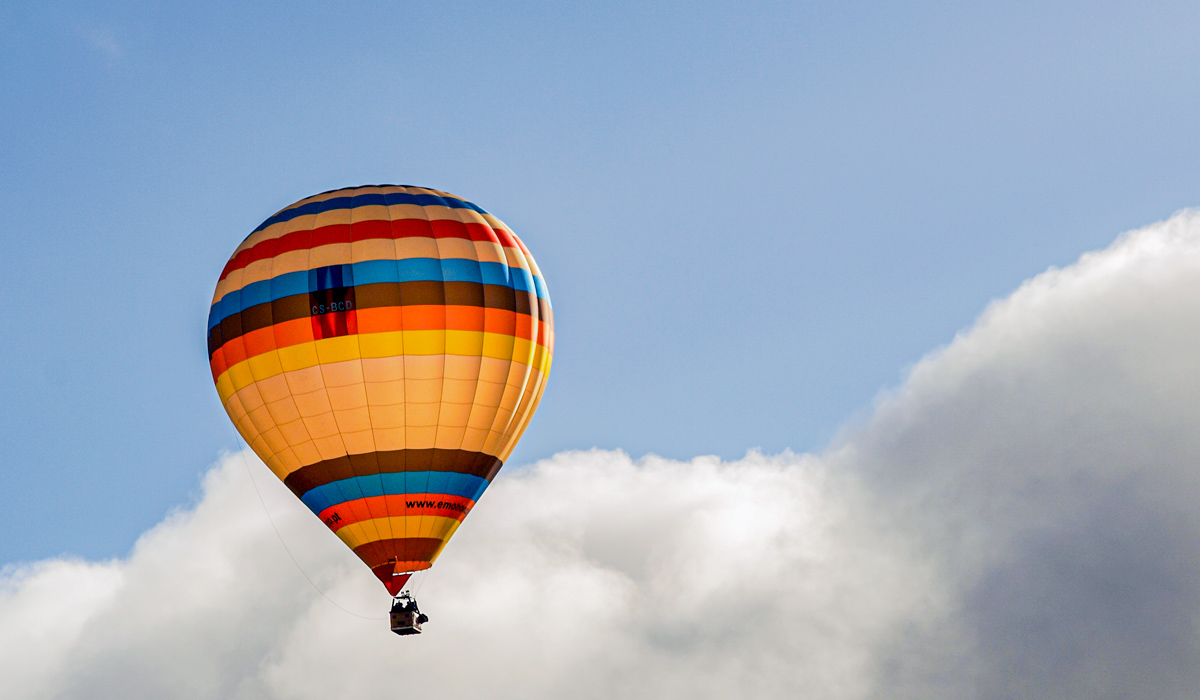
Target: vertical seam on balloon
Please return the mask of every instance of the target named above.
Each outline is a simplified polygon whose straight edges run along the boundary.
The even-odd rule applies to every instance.
[[[388,232],[391,237],[391,250],[392,264],[396,269],[396,294],[403,294],[400,279],[400,250],[396,245],[396,235],[392,226],[391,205],[388,201],[388,193],[384,193],[384,207],[388,212]],[[379,470],[379,481],[380,491],[384,496],[383,503],[385,512],[388,516],[388,522],[395,522],[391,517],[391,505],[383,483],[383,469]],[[404,383],[404,341],[403,324],[401,324],[400,342],[400,358],[401,388]],[[392,530],[392,537],[388,545],[392,558],[397,561],[401,552],[396,552],[396,531]],[[401,472],[401,477],[404,482],[404,490],[408,491],[408,472]],[[367,400],[367,416],[371,415],[370,396]],[[372,440],[374,437],[374,418],[371,422]],[[392,574],[395,574],[396,565],[392,563]],[[364,386],[366,385],[366,370],[364,370]],[[375,463],[378,467],[379,459],[377,454]],[[376,450],[380,445],[376,443]]]
[[[442,358],[441,378],[437,403],[437,417],[435,421],[433,448],[431,454],[436,456],[438,447],[438,440],[441,430],[440,418],[445,399],[445,381],[447,353],[447,343],[449,338],[448,325],[448,297],[446,283],[446,272],[445,261],[439,239],[430,222],[430,228],[433,233],[443,290]],[[432,467],[425,477],[425,486],[424,493],[429,493],[429,481],[433,472]],[[433,536],[433,521],[429,520],[429,533],[420,533],[420,535]],[[444,197],[435,195],[447,206]],[[423,517],[421,524],[425,522]]]
[[[534,333],[534,342],[530,344],[531,351],[526,359],[524,374],[517,395],[517,399],[501,433],[501,441],[497,456],[504,454],[509,442],[509,432],[514,420],[518,417],[530,374],[533,369],[533,359],[536,355],[536,333]],[[530,301],[531,311],[531,328],[536,328],[540,320],[540,309],[536,289],[532,290],[533,296]],[[524,261],[524,255],[519,247],[513,247],[514,255]],[[514,339],[512,354],[514,362],[516,358],[517,345]],[[510,274],[510,286],[515,282],[515,275]],[[508,233],[516,239],[515,233],[506,227]],[[510,363],[510,377],[512,372]],[[519,293],[514,286],[514,291]],[[528,290],[523,293],[529,294]]]
[[[358,357],[359,370],[363,383],[363,392],[368,422],[368,428],[375,466],[375,475],[379,482],[380,494],[384,496],[381,500],[384,506],[384,514],[390,530],[391,516],[378,461],[378,447],[375,441],[374,427],[372,422],[363,361],[360,334],[357,324],[358,305],[356,296],[353,312],[356,318],[356,326],[354,334]],[[364,189],[369,188],[355,188],[351,196],[349,229],[350,233],[350,265],[352,280],[352,289],[357,287],[357,281],[353,279],[354,266],[357,261],[354,251],[354,212],[355,206],[354,197]],[[374,520],[376,514],[368,499],[363,505]],[[347,449],[347,458],[351,466],[351,471],[356,477],[360,476],[354,467],[354,463]],[[377,541],[384,539],[376,526]]]
[[[535,369],[531,372],[527,372],[525,385],[518,403],[516,424],[508,426],[509,436],[500,452],[505,458],[509,456],[522,435],[537,406],[546,382],[546,375],[539,370]],[[528,378],[535,377],[531,384]],[[537,355],[535,346],[535,362]]]
[[[292,381],[292,373],[294,370],[281,372],[289,392],[296,406],[299,419],[304,428],[306,439],[310,442],[314,442],[314,450],[315,448],[315,443],[299,409],[299,402],[296,401],[297,392]],[[310,254],[312,239],[312,228],[310,227],[293,233],[303,232],[307,236],[304,250],[305,260],[305,289],[308,289],[311,295],[311,285],[309,281]],[[279,327],[273,326],[276,337],[276,344],[279,344],[280,339],[278,335]],[[270,295],[274,296],[273,290],[274,284],[274,276],[272,279],[272,291]],[[314,336],[314,347],[313,352],[316,353]],[[273,260],[272,269],[274,270],[275,263]],[[311,323],[311,313],[308,321]]]
[[[484,353],[480,353],[479,364],[479,374],[475,380],[475,394],[472,400],[474,404],[472,411],[473,416],[476,408],[481,408],[480,416],[485,418],[484,440],[479,449],[480,453],[489,456],[495,456],[488,452],[487,444],[492,434],[492,428],[496,421],[496,415],[499,410],[499,401],[495,406],[489,407],[479,401],[479,392],[483,382],[480,376],[484,375],[484,367],[488,364],[488,360],[507,361],[496,358],[489,358]],[[487,241],[497,246],[500,251],[500,256],[503,256],[504,249],[492,227],[485,218],[484,224],[491,239]],[[487,314],[487,285],[481,287],[484,294],[484,313]],[[505,377],[508,377],[508,366],[504,366]],[[503,399],[503,389],[499,399]]]
[[[274,301],[273,289],[277,259],[273,254],[270,260],[268,273],[266,279],[268,283],[268,296],[270,308],[269,317],[271,322],[270,326],[273,340],[273,354],[280,367],[280,374],[287,374],[283,371],[282,358],[279,352],[280,339],[278,333],[278,328],[273,317]],[[297,470],[304,465],[299,465],[299,457],[295,455],[295,451],[280,428],[280,433],[283,441],[296,457]],[[288,396],[291,401],[295,408],[295,401],[289,388]],[[288,385],[286,375],[283,379],[285,386]],[[278,243],[274,244],[277,250]],[[277,419],[277,426],[280,425]]]
[[[313,289],[312,257],[313,243],[313,231],[315,230],[317,217],[314,216],[308,227],[308,238],[305,253],[306,262],[304,267],[306,268],[306,285],[310,295],[318,290]],[[313,351],[317,358],[317,375],[320,379],[322,389],[325,393],[327,402],[329,401],[328,391],[324,379],[324,373],[317,345],[318,339],[314,339],[314,344]],[[342,480],[335,480],[331,483],[334,483],[341,499],[339,504],[348,502],[353,499],[348,497],[343,487]],[[309,439],[313,444],[313,449],[317,451],[317,456],[324,459],[316,445],[316,441],[313,436],[302,416],[301,420],[305,427]],[[295,392],[289,379],[288,385],[294,396]],[[310,311],[309,321],[311,325],[313,316]],[[332,403],[329,402],[331,411],[332,414]],[[345,453],[345,446],[343,442],[343,450]],[[334,418],[336,426],[336,415]],[[339,442],[341,440],[339,432]],[[361,494],[361,486],[359,490]]]
[[[505,363],[503,372],[504,376],[499,398],[488,421],[488,431],[484,441],[483,453],[493,457],[499,458],[499,434],[496,430],[499,413],[502,407],[508,376],[511,372],[512,359],[511,352],[509,357],[501,361]],[[511,271],[505,251],[505,247],[487,217],[483,217],[488,230],[500,252],[502,271],[506,279],[510,279]],[[515,312],[515,292],[509,284],[505,290],[509,295]],[[493,433],[497,433],[496,445],[488,448]]]
[[[487,415],[487,431],[484,436],[484,443],[480,449],[480,453],[489,456],[496,456],[497,449],[488,449],[488,445],[491,441],[492,433],[496,428],[496,418],[504,401],[504,390],[502,386],[498,402],[491,409],[491,413]],[[492,228],[492,223],[485,216],[481,216],[490,238],[490,242],[498,247],[500,260],[499,264],[506,278],[509,274],[508,259],[504,254],[504,245],[496,233],[496,229]],[[480,358],[480,372],[482,376],[485,360],[492,359],[506,363],[504,367],[504,381],[507,382],[512,363],[512,359],[489,358],[484,355]],[[487,288],[485,285],[484,289],[485,309],[486,311]],[[515,305],[517,300],[513,296],[510,300]],[[478,388],[476,388],[476,397],[478,397]],[[511,287],[508,291],[511,298]]]
[[[310,295],[320,290],[313,289],[313,268],[312,253],[315,243],[313,233],[316,228],[317,217],[315,215],[309,227],[309,234],[308,245],[305,250],[308,287]],[[333,409],[329,394],[328,388],[325,383],[324,367],[319,354],[318,345],[319,339],[315,339],[314,344],[314,353],[317,357],[317,375],[320,379],[322,389],[325,393],[325,397],[330,406],[330,412],[333,417],[335,425],[337,425],[336,414]],[[343,480],[334,480],[341,500],[338,505],[346,503],[354,499],[348,496],[343,487]],[[339,442],[342,442],[342,449],[349,462],[349,454],[341,437],[339,428],[338,436]],[[310,431],[309,437],[318,453],[323,458]],[[376,535],[378,538],[378,528],[372,522],[372,526],[376,531]],[[362,493],[361,485],[355,484],[360,494]],[[365,531],[367,527],[363,524],[359,527]],[[313,317],[310,312],[309,320],[311,325]],[[351,199],[351,209],[354,203]]]
[[[299,417],[299,408],[286,371],[283,368],[282,356],[279,350],[280,343],[279,328],[274,322],[272,300],[271,305],[271,329],[275,347],[273,351],[276,360],[279,364],[284,384],[288,391],[288,397]],[[267,278],[268,284],[268,297],[274,297],[273,289],[276,276],[277,258],[272,255],[270,272]],[[304,466],[296,452],[295,448],[281,432],[281,436],[295,459],[299,469]],[[303,427],[307,436],[307,426]]]
[[[350,193],[350,205],[348,209],[350,212],[350,247],[351,253],[350,255],[351,275],[353,279],[353,265],[354,261],[353,244],[353,224],[354,216],[353,211],[355,207],[354,199],[364,188],[347,188],[343,191]],[[371,518],[371,528],[375,531],[374,539],[368,539],[364,544],[371,542],[378,542],[392,539],[390,538],[385,538],[376,519],[376,510],[370,506],[370,501],[365,501],[363,505],[367,510]],[[366,392],[365,381],[365,374],[362,363],[361,343],[361,339],[357,337],[359,335],[356,326],[355,340],[356,346],[359,351],[359,367],[364,379],[364,396]],[[351,473],[356,477],[360,476],[354,467],[353,461],[343,439],[343,449],[346,453],[348,462],[351,468]],[[378,469],[378,459],[376,456],[376,473],[379,478],[381,493],[383,495],[383,481]],[[387,499],[383,498],[385,509],[384,513],[390,516],[390,512],[386,509]],[[391,520],[385,520],[389,533],[391,532]],[[368,405],[367,409],[368,415],[368,421],[370,425],[370,410]],[[374,436],[372,427],[371,441],[374,446]],[[366,528],[365,523],[362,527],[365,535]],[[356,280],[352,286],[358,285]],[[364,498],[369,498],[363,493]],[[357,317],[357,307],[355,311]],[[363,491],[359,486],[360,492]]]
[[[483,356],[482,350],[477,358],[479,365],[475,373],[473,389],[471,393],[471,402],[462,431],[462,437],[457,448],[461,451],[464,445],[476,404],[480,382],[479,378],[482,370]],[[486,342],[487,320],[486,292],[483,292],[482,266],[479,259],[479,252],[468,232],[468,240],[471,244],[472,257],[480,274],[480,290],[484,297],[484,303],[481,309],[481,313],[483,317],[483,334],[481,338],[481,344]],[[454,209],[456,217],[466,231],[467,221],[466,210]],[[445,541],[449,541],[448,535]]]
[[[517,412],[508,428],[508,436],[502,454],[509,457],[525,427],[530,416],[535,398],[538,394],[545,376],[537,365],[541,356],[537,342],[536,343],[536,331],[530,341],[529,363],[523,382],[521,396],[518,406]]]
[[[534,279],[534,301],[537,306],[539,315],[532,327],[533,335],[531,347],[534,363],[541,357],[541,366],[535,369],[536,377],[534,384],[522,398],[529,397],[526,409],[522,411],[519,423],[513,431],[502,453],[507,457],[525,431],[539,403],[548,381],[548,368],[544,366],[549,363],[552,353],[552,322],[549,317],[543,319],[540,315],[541,311],[540,298],[537,294],[537,286],[536,281],[539,275],[538,265],[532,255],[514,235]],[[546,329],[546,337],[544,349],[539,353],[537,339],[544,324]],[[548,287],[542,277],[543,286],[547,288],[546,305],[550,306]]]
[[[405,419],[404,423],[405,433],[405,450],[406,454],[405,473],[405,480],[406,494],[411,492],[407,455],[412,448],[410,444],[407,429],[410,418],[409,413],[409,398],[407,372],[407,353],[404,357],[405,377],[404,389],[405,393]],[[433,236],[432,226],[424,206],[418,206],[417,208],[426,224],[431,240],[435,240]],[[406,540],[414,536],[410,533],[412,520],[406,517],[404,521],[405,535]],[[419,191],[420,188],[406,188],[406,195],[413,190]],[[414,488],[416,479],[412,478],[412,485]],[[407,324],[401,324],[403,328]]]
[[[472,402],[470,411],[468,413],[466,427],[464,430],[464,439],[470,427],[476,409],[479,405],[480,376],[483,371],[483,367],[485,356],[481,351],[479,359],[479,367],[475,376],[475,385],[472,394]],[[486,301],[487,297],[486,292],[486,287],[483,283],[482,275],[480,288],[483,299],[484,333],[482,342],[486,343],[487,331],[487,313],[488,309]],[[473,239],[471,239],[475,259],[482,274],[482,263],[479,259],[479,253],[478,248],[475,244]],[[480,446],[479,454],[483,454],[483,448],[486,446],[486,433]],[[468,217],[460,213],[459,217],[460,221]],[[482,219],[476,213],[477,218]],[[467,223],[463,221],[464,225]]]
[[[493,433],[497,434],[496,444],[492,446],[489,455],[498,459],[500,450],[499,432],[496,431],[499,412],[503,406],[504,395],[506,390],[508,377],[511,373],[512,363],[511,352],[509,356],[502,361],[506,363],[504,366],[502,382],[500,390],[500,396],[488,422],[488,433],[485,439],[485,449]],[[512,273],[503,243],[490,222],[487,223],[488,230],[499,250],[503,272],[506,280],[510,278]],[[514,309],[514,315],[516,315],[516,299],[514,290],[508,285],[506,290]],[[516,319],[514,316],[514,331],[511,335],[515,338]]]
[[[500,455],[508,456],[522,433],[534,406],[533,396],[537,394],[545,376],[535,365],[539,356],[537,340],[542,325],[541,308],[534,284],[533,305],[538,310],[531,323],[530,356],[517,405],[512,419],[516,421],[515,426],[511,420],[506,430],[508,436],[500,451]],[[525,262],[530,268],[531,277],[536,264],[531,256],[522,249],[518,248]],[[529,377],[537,375],[531,387]]]
[[[278,344],[278,339],[275,333],[274,304],[273,299],[268,302],[268,316],[272,330],[273,346],[271,352],[275,361],[279,366],[282,373],[282,359],[279,353]],[[279,432],[285,450],[291,450],[291,446],[287,442],[286,438],[283,438],[282,431],[278,426],[280,422],[276,419],[274,410],[267,404],[268,410],[276,424],[276,428]],[[275,276],[275,258],[272,254],[266,280],[273,280]],[[272,244],[272,253],[278,247],[277,238],[276,242]],[[276,458],[278,458],[280,453],[275,451]],[[272,296],[268,290],[268,299]],[[292,450],[293,457],[295,457],[294,450]],[[289,399],[291,399],[290,392],[289,393]],[[294,407],[294,399],[292,401]]]
[[[402,417],[399,428],[401,432],[401,450],[403,490],[406,501],[402,523],[403,527],[401,538],[406,540],[409,536],[409,525],[407,499],[411,491],[409,472],[409,438],[407,429],[409,417],[407,405],[408,399],[408,373],[407,350],[405,342],[406,317],[404,311],[405,294],[403,286],[400,282],[400,241],[393,227],[392,232],[396,263],[400,300],[400,331],[398,335],[400,346],[398,355],[401,377],[400,377]],[[393,542],[393,556],[399,561],[399,552]],[[402,187],[403,194],[408,194],[408,187]],[[389,218],[391,214],[389,206]]]
[[[259,378],[254,370],[254,364],[248,361],[247,366],[254,380],[251,385],[262,404],[267,410],[268,414],[274,422],[274,416],[269,406],[265,400],[259,387]],[[259,435],[263,442],[270,450],[272,458],[277,458],[277,454],[269,445],[266,440],[266,431],[263,431],[255,424],[256,429],[259,429]],[[273,305],[269,300],[267,306],[268,314],[272,327],[274,326],[273,311]],[[239,301],[239,313],[245,311],[244,305]],[[246,334],[242,333],[241,338],[244,346]],[[274,264],[273,260],[269,267],[273,273]],[[274,473],[276,473],[274,469],[268,463],[268,467]],[[243,269],[243,275],[245,274]]]
[[[261,438],[263,432],[251,414],[251,410],[247,409],[246,403],[239,394],[255,384],[255,378],[253,364],[247,361],[246,368],[250,373],[252,380],[249,385],[233,391],[230,396],[229,400],[225,402],[226,411],[229,412],[229,405],[236,399],[238,407],[241,409],[242,415],[241,421],[235,420],[235,425],[249,446],[257,439]],[[244,336],[240,335],[232,341],[242,345],[243,355],[245,354]],[[243,306],[240,293],[238,298],[239,320],[240,324],[240,312]],[[251,430],[255,431],[253,438],[247,434]],[[246,432],[242,432],[244,424]]]

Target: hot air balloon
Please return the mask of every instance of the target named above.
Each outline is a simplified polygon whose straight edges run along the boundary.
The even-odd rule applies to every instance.
[[[429,568],[508,458],[539,403],[550,370],[554,338],[551,306],[544,278],[528,249],[507,225],[478,206],[448,193],[418,187],[382,185],[334,190],[303,199],[269,217],[239,245],[220,275],[207,323],[211,371],[221,401],[240,434],[277,477],[369,567],[393,596],[398,596],[412,573]],[[410,618],[405,633],[420,632],[419,622]]]

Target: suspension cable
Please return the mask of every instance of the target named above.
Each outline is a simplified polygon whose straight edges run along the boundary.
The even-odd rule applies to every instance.
[[[344,612],[355,617],[368,620],[386,620],[388,617],[365,616],[346,609],[331,598],[320,588],[304,570],[294,556],[280,532],[267,506],[255,479],[245,453],[248,448],[237,434],[237,444],[241,447],[238,451],[259,501],[280,543],[283,547],[289,558],[308,583],[327,601]]]

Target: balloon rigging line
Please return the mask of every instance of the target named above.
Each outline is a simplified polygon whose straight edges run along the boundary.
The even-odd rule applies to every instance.
[[[238,450],[259,501],[280,543],[296,568],[310,585],[315,590],[330,603],[347,614],[363,619],[372,620],[385,620],[387,617],[372,617],[364,616],[346,609],[331,598],[315,584],[298,562],[290,550],[280,532],[269,510],[266,505],[245,455],[245,448]],[[243,443],[238,434],[237,444],[242,447]]]

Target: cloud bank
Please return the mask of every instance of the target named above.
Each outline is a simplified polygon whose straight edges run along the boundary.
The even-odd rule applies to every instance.
[[[205,476],[201,498],[144,535],[127,559],[105,562],[50,560],[3,569],[0,582],[0,676],[4,698],[171,698],[370,699],[423,695],[500,698],[1084,698],[1192,698],[1200,677],[1200,213],[1188,213],[1123,236],[1112,247],[1036,277],[985,311],[973,327],[917,364],[902,386],[880,399],[872,418],[847,430],[824,455],[749,455],[734,463],[701,456],[687,463],[597,450],[568,453],[501,475],[422,584],[420,600],[432,619],[420,638],[395,638],[380,618],[388,600],[375,578],[251,456],[227,455]],[[250,482],[251,471],[299,564],[329,598],[314,591],[283,550]]]

